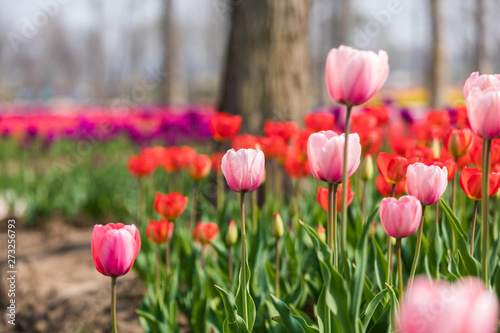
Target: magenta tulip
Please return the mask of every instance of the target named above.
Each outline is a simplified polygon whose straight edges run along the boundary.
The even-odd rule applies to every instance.
[[[331,49],[327,57],[325,72],[326,81],[328,90],[332,98],[337,102],[348,105],[359,105],[369,100],[383,85],[387,79],[389,71],[388,56],[386,52],[381,50],[377,53],[370,51],[363,51],[342,45],[338,48]]]
[[[468,277],[453,284],[443,281],[432,281],[425,277],[418,277],[413,284],[409,298],[400,303],[400,315],[396,322],[399,327],[396,331],[402,333],[490,333],[497,332],[497,325],[499,313],[499,306],[497,296],[485,287],[483,283],[477,278]]]
[[[408,194],[417,198],[423,205],[430,205],[436,203],[442,195],[446,189],[448,181],[447,182],[448,174],[446,166],[441,167],[434,165],[428,166],[422,163],[418,162],[408,166],[406,175],[407,181],[407,188]]]
[[[110,223],[103,226],[99,224],[94,226],[91,245],[93,257],[96,269],[103,275],[114,277],[122,276],[128,272],[132,266],[141,248],[141,241],[139,232],[135,225],[125,225],[122,223]]]
[[[240,149],[236,151],[230,148],[222,158],[221,168],[229,187],[236,192],[247,192],[256,190],[261,183],[264,175],[265,159],[263,152],[261,150],[251,149]]]
[[[339,135],[333,131],[330,130],[326,131],[321,131],[310,135],[307,145],[307,154],[310,169],[315,178],[329,183],[333,183],[337,184],[342,183],[342,176],[345,136],[344,134]],[[348,143],[347,178],[350,178],[360,165],[361,149],[359,136],[356,132],[349,136]]]
[[[399,199],[391,198],[385,198],[381,201],[379,213],[381,223],[384,230],[387,234],[395,238],[401,238],[408,237],[415,233],[421,221],[422,215],[422,207],[420,201],[416,198],[412,196],[403,196]]]
[[[492,139],[500,136],[500,75],[483,75],[479,76],[477,72],[473,72],[464,85],[464,95],[466,99],[467,107],[467,113],[470,125],[475,134],[487,139]]]

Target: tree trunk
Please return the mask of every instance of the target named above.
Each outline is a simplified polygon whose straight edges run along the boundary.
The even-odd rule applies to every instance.
[[[430,106],[434,108],[443,106],[443,102],[445,90],[446,77],[445,58],[442,36],[442,32],[441,27],[442,21],[440,5],[442,1],[438,0],[430,0],[431,20],[432,41],[431,50],[429,85],[430,89]]]
[[[164,9],[161,24],[161,30],[163,42],[163,56],[162,54],[163,69],[166,73],[166,75],[162,77],[163,81],[160,85],[160,102],[167,105],[171,103],[172,79],[174,68],[174,56],[175,45],[173,27],[174,29],[173,20],[173,12],[172,0],[164,0]]]
[[[476,0],[475,24],[476,26],[476,41],[475,54],[474,71],[477,71],[481,74],[486,74],[490,72],[490,65],[488,59],[486,44],[485,25],[485,4],[484,0]]]
[[[310,72],[308,34],[309,0],[289,0],[285,1],[265,0],[235,2],[231,15],[232,23],[226,55],[226,59],[218,105],[218,110],[243,115],[245,129],[255,133],[261,130],[264,119],[301,121],[310,106]]]

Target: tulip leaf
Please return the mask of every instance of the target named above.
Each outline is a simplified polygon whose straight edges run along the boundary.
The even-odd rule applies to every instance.
[[[239,316],[237,312],[237,307],[232,297],[229,293],[219,286],[215,285],[215,287],[219,292],[223,300],[225,310],[226,314],[226,318],[223,324],[223,333],[251,333],[242,317]]]
[[[387,261],[385,256],[377,242],[375,238],[372,238],[372,244],[373,250],[375,254],[375,263],[374,267],[375,273],[375,279],[380,290],[385,289],[385,285],[387,270]]]
[[[367,331],[366,330],[371,319],[377,308],[384,297],[387,293],[389,289],[384,289],[375,296],[368,305],[364,312],[363,312],[361,316],[363,324],[363,331]]]
[[[246,262],[245,268],[246,272],[245,281],[243,281],[243,275],[240,269],[239,274],[239,283],[236,295],[236,305],[238,309],[238,313],[242,318],[246,318],[243,314],[244,308],[243,306],[242,293],[246,293],[246,298],[247,304],[246,304],[248,320],[247,325],[248,330],[252,331],[255,321],[256,315],[256,311],[255,304],[250,294],[249,289],[250,274],[250,270]]]
[[[272,295],[271,296],[272,301],[277,311],[279,312],[281,321],[280,324],[286,328],[288,332],[297,333],[314,333],[318,332],[318,329],[312,327],[307,324],[304,319],[298,316],[293,315],[291,309],[283,302]],[[275,320],[275,318],[272,319]]]

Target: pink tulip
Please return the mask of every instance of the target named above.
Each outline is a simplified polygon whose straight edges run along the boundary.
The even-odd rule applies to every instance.
[[[371,51],[363,51],[342,45],[338,48],[331,49],[327,57],[325,72],[326,81],[328,90],[332,98],[337,102],[348,105],[359,105],[369,100],[383,85],[387,79],[389,71],[388,56],[386,52],[381,50],[377,54]]]
[[[407,181],[407,190],[408,194],[417,198],[423,205],[430,205],[436,203],[442,195],[446,189],[448,173],[446,167],[441,167],[434,165],[428,166],[422,163],[418,162],[408,166],[406,175]]]
[[[500,136],[500,75],[483,75],[479,76],[477,72],[474,72],[465,83],[464,88],[464,95],[466,99],[467,107],[467,113],[470,125],[475,134],[488,139],[492,139]]]
[[[488,333],[497,332],[497,324],[499,312],[498,300],[495,294],[488,290],[480,280],[476,278],[468,277],[451,285],[445,281],[432,281],[425,277],[418,277],[413,284],[408,298],[401,303],[399,320],[396,320],[397,332],[402,333]]]
[[[401,238],[408,237],[415,233],[421,221],[422,215],[422,207],[420,201],[416,198],[412,196],[403,196],[399,199],[393,198],[385,198],[381,201],[379,213],[381,223],[384,230],[388,235],[397,238]]]
[[[329,130],[327,131],[321,131],[310,135],[307,145],[307,153],[310,170],[316,179],[331,183],[342,183],[343,155],[345,139],[345,134],[339,135],[333,131]],[[361,147],[358,133],[349,134],[347,169],[347,178],[350,178],[360,165]]]
[[[257,189],[261,183],[264,175],[265,159],[263,152],[261,150],[251,149],[240,149],[236,151],[230,148],[222,158],[221,168],[229,187],[236,192],[244,192],[253,191]]]
[[[103,226],[99,224],[94,226],[92,237],[92,252],[95,265],[97,270],[104,275],[114,277],[122,276],[128,272],[132,266],[141,248],[141,241],[139,232],[135,225],[125,225],[122,223],[110,223]]]

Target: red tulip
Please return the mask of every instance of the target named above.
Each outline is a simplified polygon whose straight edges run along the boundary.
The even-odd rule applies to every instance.
[[[473,134],[470,129],[450,129],[450,130],[443,140],[444,145],[452,157],[457,158],[464,156],[470,148],[473,141]]]
[[[328,189],[326,188],[318,187],[317,200],[318,202],[327,213],[328,211]],[[349,183],[347,197],[347,207],[350,205],[354,197],[354,192],[351,190],[350,185],[350,181]],[[341,183],[338,187],[337,192],[337,198],[341,198],[342,196],[343,188],[342,190],[342,185]],[[337,200],[337,204],[336,211],[338,213],[340,213],[341,209],[341,200]]]
[[[172,154],[173,162],[176,171],[179,171],[188,167],[196,156],[196,151],[194,148],[187,146],[179,146],[181,147],[177,147],[175,153]]]
[[[404,156],[409,160],[410,164],[418,162],[426,161],[427,160],[434,159],[434,151],[430,148],[422,146],[418,146],[406,152],[408,154]]]
[[[156,244],[160,244],[164,243],[172,238],[174,229],[174,223],[166,220],[155,221],[151,220],[148,225],[146,229],[146,234],[149,239]]]
[[[470,151],[470,156],[472,161],[478,169],[482,169],[482,156],[483,144],[481,138],[476,138],[478,139],[474,139],[474,142]],[[493,140],[491,144],[490,161],[490,166],[492,167],[496,164],[500,162],[500,142],[497,140]]]
[[[380,153],[377,158],[377,167],[380,173],[384,178],[388,182],[394,184],[400,183],[405,180],[406,176],[406,170],[410,162],[405,158],[400,156],[384,153]]]
[[[238,115],[232,115],[222,112],[220,112],[215,114],[210,118],[210,122],[209,126],[212,136],[215,140],[220,142],[228,140],[234,138],[238,133],[241,127],[242,123],[242,117]]]
[[[260,145],[259,138],[256,136],[249,134],[241,134],[243,135],[238,135],[233,138],[231,142],[231,145],[234,150],[247,149],[260,149]]]
[[[305,117],[304,122],[307,129],[312,132],[317,132],[323,130],[331,130],[335,122],[335,118],[333,114],[329,113],[308,113]]]
[[[157,192],[155,197],[154,208],[156,212],[166,220],[172,221],[178,218],[184,211],[186,207],[189,198],[184,196],[180,193],[175,192],[167,194],[161,194]]]
[[[200,181],[209,175],[211,169],[212,163],[212,158],[207,155],[199,154],[201,155],[196,155],[188,167],[188,173],[194,181]]]
[[[110,223],[104,226],[99,224],[94,226],[91,245],[94,262],[96,269],[102,274],[107,276],[116,277],[124,275],[130,270],[141,248],[141,240],[139,232],[135,225],[125,225],[122,223]]]
[[[299,131],[298,125],[294,122],[274,122],[269,120],[264,123],[264,133],[266,137],[278,136],[282,137],[287,144]]]
[[[362,129],[369,129],[374,128],[378,126],[378,120],[375,116],[368,113],[360,113],[352,115],[352,121],[351,132],[355,132],[359,133]]]
[[[389,183],[385,180],[383,176],[377,176],[375,180],[375,184],[378,191],[383,197],[391,197],[392,195],[392,185],[394,184]],[[396,198],[401,196],[401,195],[405,193],[406,187],[406,183],[407,182],[403,181],[395,185],[395,193],[394,195]]]
[[[151,159],[146,156],[142,155],[136,156],[130,156],[128,162],[127,166],[129,173],[138,178],[147,176],[152,173],[156,166],[155,162]]]
[[[193,234],[194,239],[203,245],[207,245],[209,244],[214,240],[218,233],[219,229],[217,225],[213,223],[205,223],[199,222],[195,228]]]
[[[216,153],[212,153],[212,171],[216,174],[218,174],[222,172],[221,169],[221,162],[224,155],[224,153],[214,152]]]
[[[460,178],[460,185],[462,189],[470,199],[478,201],[482,199],[481,182],[482,173],[480,169],[464,167],[461,173]],[[498,190],[500,186],[500,173],[495,172],[491,172],[489,178],[490,185],[489,186],[489,196],[494,195]]]
[[[282,137],[274,135],[276,136],[260,137],[259,140],[261,144],[262,151],[263,151],[266,158],[278,158],[283,162],[288,150],[288,145]]]
[[[161,163],[161,164],[167,173],[171,173],[179,171],[176,166],[175,159],[176,154],[177,155],[178,151],[177,147],[168,147],[164,149],[164,152],[163,157]]]
[[[145,156],[151,160],[152,160],[155,165],[155,167],[161,165],[162,165],[165,155],[165,147],[157,146],[153,147],[147,147],[142,149],[140,154]]]
[[[389,117],[389,112],[388,108],[383,105],[374,105],[366,107],[365,107],[362,113],[365,114],[369,114],[376,117],[377,119],[377,123],[378,125],[382,125],[386,123],[388,121]]]
[[[356,132],[357,132],[360,138],[360,143],[362,148],[362,152],[365,156],[368,155],[374,155],[379,152],[382,146],[382,129],[378,127],[373,128],[358,128]]]
[[[415,148],[417,144],[414,138],[406,137],[391,137],[390,144],[392,151],[397,155],[403,156],[407,156],[411,150]]]
[[[290,148],[287,155],[284,163],[284,167],[285,171],[290,177],[295,179],[305,177],[310,174],[309,162],[308,164],[307,158],[305,161],[301,161],[301,158],[295,154],[292,148]]]

